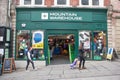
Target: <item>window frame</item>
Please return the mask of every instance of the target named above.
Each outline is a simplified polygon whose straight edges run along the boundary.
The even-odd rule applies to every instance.
[[[89,0],[89,1],[88,5],[82,5],[82,0],[79,0],[79,7],[104,7],[104,0],[99,0],[99,5],[93,5],[92,2],[94,0]]]
[[[44,2],[46,0],[42,0],[42,4],[35,4],[35,0],[31,0],[31,4],[26,5],[28,4],[24,4],[24,0],[20,0],[20,6],[44,6],[45,5]]]
[[[62,7],[70,7],[70,0],[66,0],[66,4],[65,5],[63,4],[64,5],[58,4],[57,5],[57,0],[54,0],[54,6],[57,7],[55,6]]]
[[[21,32],[23,34],[23,33],[26,34],[30,34],[27,36],[30,36],[31,32],[29,31],[31,30],[17,30],[16,33],[16,45],[17,47],[16,48],[15,59],[19,60],[17,59],[22,60],[26,59],[25,58],[25,53],[22,48],[20,51],[20,44],[23,42],[19,41],[23,39],[24,41],[25,39],[25,44],[28,46],[26,47],[30,47],[31,45],[32,44],[26,44],[28,42],[29,43],[31,43],[31,39],[30,39],[32,37],[28,37],[30,38],[29,39],[22,37],[25,35],[22,35],[21,38],[22,39],[19,39],[20,35],[20,34],[17,33]],[[22,53],[24,55],[19,55]],[[25,49],[25,48],[24,47],[24,49]],[[21,50],[22,50],[22,51],[21,52]]]

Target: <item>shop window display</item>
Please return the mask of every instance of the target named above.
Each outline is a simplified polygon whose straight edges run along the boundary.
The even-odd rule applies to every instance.
[[[97,55],[102,56],[105,52],[106,54],[106,35],[105,37],[106,34],[102,31],[100,32],[94,32],[94,54]]]
[[[32,41],[33,55],[33,59],[36,60],[44,60],[45,59],[44,56],[44,50],[43,52],[44,48],[44,33],[43,35],[44,32],[40,30],[36,31],[32,31]]]
[[[92,54],[94,57],[94,59],[99,60],[101,60],[102,57],[104,57],[104,55],[106,52],[106,35],[104,31],[96,31],[92,33],[93,32],[85,31],[80,31],[79,34],[79,45],[80,47],[81,43],[85,44],[83,45],[85,53],[87,59],[92,59]],[[92,52],[93,49],[93,54]]]
[[[16,58],[18,59],[20,58],[23,59],[27,57],[25,56],[27,51],[27,48],[30,47],[30,31],[25,30],[21,30],[17,32],[17,51]]]
[[[91,58],[91,50],[92,52],[91,48],[92,50],[91,45],[91,36],[89,31],[83,31],[79,32],[79,48],[80,46],[83,42],[83,48],[85,52],[85,55],[87,58]]]

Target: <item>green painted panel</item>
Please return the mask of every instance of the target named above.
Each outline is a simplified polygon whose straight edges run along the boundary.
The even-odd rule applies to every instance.
[[[35,11],[31,12],[31,21],[92,21],[92,13],[91,12],[87,12],[75,11],[60,11],[58,10],[54,11],[49,10],[45,11]]]
[[[107,14],[106,13],[100,12],[93,12],[94,17],[93,15],[93,21],[106,21],[107,19],[106,15],[107,17]]]
[[[106,20],[107,10],[105,9],[96,9],[98,8],[94,9],[93,7],[93,9],[77,8],[33,8],[35,9],[29,8],[18,8],[16,9],[17,13],[17,21],[22,20],[37,21],[75,21],[86,22],[84,21],[88,22],[99,21],[105,22]]]
[[[20,8],[19,10],[19,8],[15,11],[17,11],[17,19],[16,23],[17,30],[35,30],[40,29],[44,30],[49,29],[69,29],[86,30],[107,30],[107,21],[106,17],[108,16],[106,16],[107,12],[106,14],[106,9],[88,9],[72,8],[36,8],[32,9],[28,8],[29,9],[25,8]],[[59,16],[70,17],[82,17],[82,20],[69,20],[65,19],[61,20],[60,19],[54,20],[56,19],[50,20],[49,17],[50,13],[53,13],[50,15],[54,15],[54,17],[58,16],[59,14]],[[47,13],[48,15],[48,20],[47,18],[42,20],[41,19],[42,13]],[[27,26],[23,27],[20,25],[22,24],[25,23],[26,25]]]
[[[17,18],[18,21],[27,21],[25,20],[30,21],[30,11],[27,12],[18,12],[17,15],[18,15]]]
[[[85,22],[87,23],[72,22],[31,22],[33,23],[26,21],[19,21],[18,23],[17,21],[17,26],[16,26],[19,31],[20,29],[23,30],[35,30],[40,29],[44,30],[49,29],[71,29],[86,30],[107,30],[107,24],[102,22],[103,23],[89,23]],[[26,23],[26,27],[21,27],[22,22],[23,23]]]

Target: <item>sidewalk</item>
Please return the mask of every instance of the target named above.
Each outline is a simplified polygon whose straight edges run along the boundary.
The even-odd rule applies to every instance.
[[[36,70],[37,71],[30,69],[30,71],[28,72],[26,72],[25,69],[20,69],[15,71],[11,73],[7,73],[2,75],[1,77],[0,75],[0,80],[120,80],[120,59],[118,59],[114,61],[86,61],[86,65],[87,69],[82,70],[74,69],[70,69],[70,64],[55,65],[51,65],[44,67],[42,67]]]

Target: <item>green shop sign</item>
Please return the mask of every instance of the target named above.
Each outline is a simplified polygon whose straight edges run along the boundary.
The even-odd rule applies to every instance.
[[[67,11],[62,11],[64,12],[60,11],[51,12],[47,11],[49,12],[45,11],[47,12],[43,11],[45,12],[39,11],[33,11],[35,12],[31,12],[31,21],[91,21],[92,17],[92,12],[79,12],[75,11],[77,12]]]

